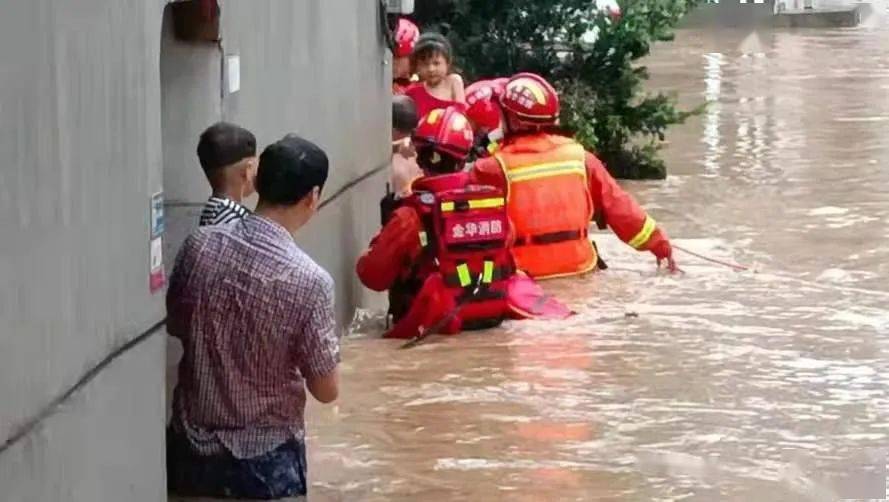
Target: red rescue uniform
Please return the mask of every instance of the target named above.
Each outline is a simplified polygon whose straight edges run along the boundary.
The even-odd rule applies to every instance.
[[[514,274],[515,268],[509,249],[509,223],[502,191],[494,188],[468,184],[468,176],[464,172],[446,175],[423,178],[413,184],[414,193],[405,199],[372,243],[369,251],[358,261],[357,272],[364,285],[377,290],[390,289],[390,311],[397,324],[386,336],[396,338],[412,338],[453,312],[453,319],[440,329],[443,333],[452,334],[464,329],[494,327],[510,314],[506,301],[509,278]]]
[[[529,278],[514,275],[515,267],[509,249],[511,238],[509,222],[501,189],[470,184],[466,172],[420,179],[414,185],[414,193],[394,212],[357,263],[356,271],[364,286],[377,291],[390,290],[390,311],[397,324],[384,336],[392,338],[411,338],[455,312],[454,318],[438,330],[445,334],[454,334],[464,329],[494,327],[505,318],[540,317],[564,318],[571,314],[570,310],[546,295]]]
[[[537,278],[575,275],[593,270],[598,260],[595,248],[587,236],[587,228],[591,219],[595,219],[603,229],[606,224],[624,242],[641,251],[650,251],[660,258],[670,255],[669,242],[665,233],[633,198],[621,188],[599,160],[571,138],[540,132],[523,134],[507,139],[493,157],[478,160],[470,173],[472,182],[501,188],[507,193],[507,207],[516,236],[513,252],[518,268]]]

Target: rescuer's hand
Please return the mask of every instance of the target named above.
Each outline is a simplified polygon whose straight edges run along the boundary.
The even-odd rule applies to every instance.
[[[672,247],[666,235],[662,230],[658,228],[650,239],[648,249],[655,255],[659,268],[665,261],[667,269],[671,272],[678,272],[678,267],[673,257],[673,252]]]
[[[658,269],[662,266],[664,261],[666,261],[666,266],[667,270],[671,273],[675,273],[680,271],[678,266],[674,259],[673,260],[672,256],[667,258],[662,259],[658,258]]]

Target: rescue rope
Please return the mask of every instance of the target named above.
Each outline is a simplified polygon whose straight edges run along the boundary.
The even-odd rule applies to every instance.
[[[712,258],[687,249],[677,245],[673,244],[672,247],[687,254],[709,262],[727,267],[737,271],[747,271],[754,270],[750,267],[734,263],[728,262]]]
[[[822,289],[831,289],[842,292],[863,294],[887,298],[889,298],[889,292],[877,290],[832,284],[826,284],[821,282],[794,277],[790,275],[778,273],[769,273],[767,275],[784,280]],[[752,271],[757,274],[759,272],[752,267],[715,259],[689,250],[673,244],[673,248],[703,260],[730,268],[736,271]]]
[[[473,290],[464,295],[460,298],[455,307],[448,312],[445,316],[431,326],[413,338],[409,340],[400,347],[402,349],[409,349],[419,344],[425,339],[431,335],[435,334],[447,324],[454,319],[466,303],[475,298],[483,290],[483,276],[480,275]]]
[[[436,333],[448,323],[454,319],[462,308],[468,298],[466,298],[455,306],[455,307],[437,322],[413,338],[412,338],[400,346],[400,349],[408,349],[416,346],[431,335]]]
[[[349,190],[367,179],[386,169],[389,165],[387,161],[381,165],[366,172],[354,179],[350,181],[335,191],[332,195],[328,197],[319,204],[318,209],[319,210],[329,204]],[[197,208],[206,206],[206,202],[171,201],[167,201],[164,206],[177,208],[190,207]]]
[[[348,182],[319,204],[318,209],[319,210],[329,204],[349,190],[367,179],[384,170],[389,166],[389,162],[384,162],[383,164],[366,172],[353,180]]]
[[[885,298],[889,298],[889,292],[884,291],[831,284],[794,277],[790,275],[779,273],[771,273],[762,275],[768,275],[785,280],[813,287],[825,289],[831,289],[842,292],[862,294]],[[706,261],[733,269],[737,271],[752,271],[755,273],[761,273],[756,268],[735,263],[731,263],[712,258],[689,250],[674,244],[673,248]],[[665,208],[661,208],[660,211],[667,212],[689,220],[698,226],[704,228],[711,228],[706,222],[699,221],[688,214],[675,211]]]

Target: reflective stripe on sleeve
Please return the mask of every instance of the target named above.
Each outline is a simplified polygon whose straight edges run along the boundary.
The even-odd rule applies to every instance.
[[[651,237],[656,228],[656,221],[648,215],[646,218],[642,228],[639,233],[628,242],[630,246],[636,249],[639,249],[646,245]]]

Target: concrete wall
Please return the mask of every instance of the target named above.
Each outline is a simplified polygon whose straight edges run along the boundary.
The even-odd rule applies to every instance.
[[[223,40],[220,47],[213,44],[188,44],[175,40],[166,29],[161,57],[164,137],[164,176],[171,230],[165,246],[170,256],[196,224],[201,205],[210,193],[194,152],[198,135],[209,123],[224,118],[253,130],[261,147],[293,131],[319,144],[327,151],[331,161],[331,175],[323,197],[386,160],[390,135],[390,70],[377,20],[377,2],[366,0],[305,1],[265,0],[261,2],[231,1],[223,5]],[[369,180],[321,211],[298,239],[301,245],[338,279],[338,313],[342,321],[348,320],[362,292],[352,279],[356,257],[378,224],[378,202],[383,193],[384,176]],[[239,55],[241,88],[237,93],[228,93],[221,77],[225,56]]]
[[[223,44],[183,44],[162,36],[165,0],[7,0],[0,21],[0,251],[0,502],[105,501],[157,501],[165,498],[163,460],[165,338],[159,333],[132,347],[91,378],[25,436],[12,444],[6,442],[110,354],[164,317],[163,294],[149,294],[149,199],[162,188],[170,200],[199,203],[209,195],[193,153],[198,131],[221,117],[254,129],[262,145],[294,130],[326,147],[334,163],[329,192],[385,160],[389,130],[388,72],[377,23],[376,2],[365,0],[230,0],[223,4]],[[324,210],[300,240],[337,278],[340,316],[345,319],[360,296],[351,275],[355,255],[376,224],[376,197],[383,179],[369,180]],[[166,263],[194,221],[195,208],[169,207]],[[241,54],[241,92],[225,96],[221,91],[221,56],[232,51]]]

